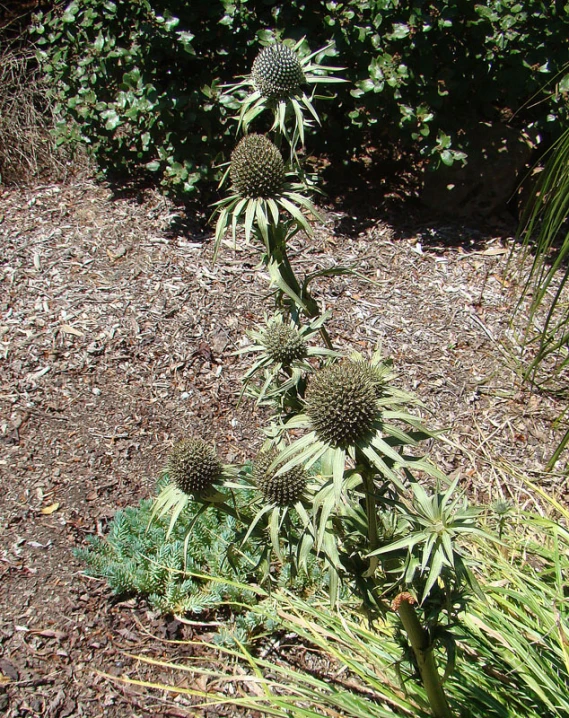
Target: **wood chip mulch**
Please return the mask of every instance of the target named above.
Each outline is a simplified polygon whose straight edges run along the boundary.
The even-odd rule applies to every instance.
[[[227,462],[249,459],[261,442],[262,412],[237,398],[248,358],[234,355],[246,331],[271,310],[267,278],[258,267],[256,248],[224,249],[213,265],[211,237],[182,231],[177,208],[157,193],[114,198],[108,188],[86,180],[72,184],[0,189],[0,679],[0,713],[14,717],[186,715],[184,703],[108,681],[99,672],[174,681],[181,677],[134,663],[121,652],[172,657],[171,649],[158,639],[200,635],[196,630],[158,618],[138,602],[115,603],[103,583],[87,578],[71,551],[93,533],[103,534],[115,511],[150,495],[173,441],[193,433],[214,441]],[[416,392],[425,404],[422,413],[428,425],[446,430],[446,440],[430,447],[432,458],[479,502],[502,497],[531,506],[535,499],[516,473],[525,474],[566,500],[563,465],[547,476],[541,470],[562,435],[553,422],[563,409],[556,399],[535,393],[520,381],[520,349],[516,338],[523,329],[523,314],[510,324],[519,287],[506,270],[512,239],[503,231],[493,234],[450,224],[379,218],[358,233],[342,234],[346,216],[331,208],[313,238],[297,238],[291,250],[291,261],[301,274],[338,265],[354,266],[359,274],[320,279],[312,286],[317,299],[334,314],[327,328],[338,347],[370,353],[378,343],[394,363],[402,387]]]

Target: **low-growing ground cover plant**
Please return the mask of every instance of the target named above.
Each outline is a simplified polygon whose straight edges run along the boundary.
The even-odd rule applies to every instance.
[[[252,497],[244,491],[240,497],[244,511],[242,519],[228,513],[212,510],[203,512],[199,503],[185,505],[174,526],[170,526],[170,516],[155,517],[155,500],[145,499],[138,505],[116,512],[105,539],[95,536],[90,539],[88,546],[76,550],[77,557],[85,561],[89,575],[106,580],[113,593],[119,597],[136,596],[145,598],[151,608],[163,614],[209,616],[230,611],[232,616],[224,624],[217,638],[220,643],[250,643],[259,630],[270,631],[277,627],[274,621],[262,619],[252,611],[261,594],[256,588],[263,585],[267,595],[280,586],[285,586],[303,596],[321,590],[326,580],[317,560],[311,560],[305,572],[292,574],[290,565],[271,566],[266,559],[266,543],[255,536],[243,543],[246,530],[247,504]],[[157,486],[161,487],[176,477],[166,472]]]

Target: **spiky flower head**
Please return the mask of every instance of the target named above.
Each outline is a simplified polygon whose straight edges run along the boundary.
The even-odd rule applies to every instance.
[[[345,447],[362,439],[370,432],[378,413],[376,386],[370,378],[368,369],[360,362],[347,361],[319,369],[310,381],[306,393],[306,412],[319,439],[335,447]]]
[[[300,499],[306,486],[307,478],[306,472],[301,466],[297,466],[279,475],[276,474],[276,470],[269,470],[278,455],[278,450],[273,449],[266,451],[261,451],[256,457],[253,468],[253,478],[264,497],[267,501],[282,506],[294,504]]]
[[[384,392],[384,386],[386,382],[386,367],[382,364],[377,364],[364,360],[358,360],[354,362],[359,368],[362,373],[370,382],[374,387],[376,398],[380,399]]]
[[[305,81],[305,76],[299,58],[293,50],[281,43],[276,43],[261,50],[253,63],[251,77],[255,87],[264,98],[271,99],[282,99],[294,94]]]
[[[168,458],[167,465],[167,471],[170,478],[180,490],[187,494],[194,494],[203,492],[210,488],[215,481],[220,478],[223,468],[214,448],[202,440],[197,438],[180,440],[174,446]]]
[[[506,500],[497,500],[492,503],[491,508],[496,515],[500,517],[506,516],[510,511],[512,507],[510,503]]]
[[[234,150],[231,156],[230,175],[233,185],[238,194],[245,198],[272,198],[281,190],[285,180],[285,167],[280,151],[269,139],[259,134],[254,133],[244,136]]]
[[[265,347],[270,358],[273,362],[282,364],[288,367],[293,361],[304,359],[307,355],[307,345],[302,335],[296,328],[278,321],[272,321],[267,327],[262,336],[262,342]]]

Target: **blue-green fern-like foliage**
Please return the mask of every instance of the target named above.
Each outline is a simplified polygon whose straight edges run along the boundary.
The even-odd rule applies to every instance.
[[[241,545],[247,528],[235,519],[211,507],[197,516],[201,504],[191,503],[187,506],[167,539],[170,516],[151,519],[154,501],[148,499],[135,506],[120,510],[115,514],[106,537],[90,537],[88,547],[75,549],[75,555],[86,563],[88,575],[106,580],[113,593],[119,596],[143,596],[152,608],[164,614],[189,615],[211,614],[226,606],[231,606],[230,618],[215,639],[225,644],[238,640],[248,642],[255,633],[276,628],[259,622],[258,616],[248,612],[246,607],[255,605],[259,599],[254,589],[260,585],[266,590],[278,586],[286,586],[306,596],[324,587],[325,576],[316,559],[309,560],[308,571],[293,576],[289,565],[281,566],[269,565],[266,559],[266,543],[258,539],[248,539],[246,545]],[[248,499],[245,495],[240,500],[245,503]]]

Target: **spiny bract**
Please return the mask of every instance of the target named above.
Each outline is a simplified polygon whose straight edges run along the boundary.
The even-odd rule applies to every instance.
[[[253,468],[253,478],[264,497],[267,501],[283,506],[294,504],[301,498],[307,482],[307,475],[304,469],[299,466],[293,468],[279,475],[274,471],[268,471],[271,465],[278,456],[278,452],[273,449],[268,451],[261,451],[256,457]]]
[[[294,51],[280,43],[265,47],[257,56],[253,64],[251,76],[255,87],[261,95],[269,99],[281,99],[292,95],[306,80],[298,57]]]
[[[187,494],[193,494],[202,492],[210,488],[215,481],[220,478],[223,468],[221,463],[212,447],[201,439],[193,438],[182,440],[175,444],[168,458],[167,467],[167,472],[170,478],[180,490]]]
[[[381,398],[384,394],[384,386],[386,382],[385,369],[384,365],[377,365],[364,360],[359,360],[354,363],[373,385],[375,390],[376,397]]]
[[[318,370],[310,381],[306,393],[306,412],[319,439],[335,447],[344,447],[365,438],[372,428],[378,413],[376,386],[370,378],[368,370],[361,362],[351,362],[347,361]]]
[[[271,360],[275,362],[279,362],[285,365],[289,365],[295,360],[300,360],[306,357],[307,353],[307,346],[305,341],[299,331],[293,327],[279,322],[272,322],[266,329],[263,335],[263,343]]]
[[[234,188],[244,198],[271,198],[280,192],[285,179],[285,169],[283,160],[279,150],[269,139],[262,135],[254,133],[244,136],[234,150],[231,156],[230,175]]]

